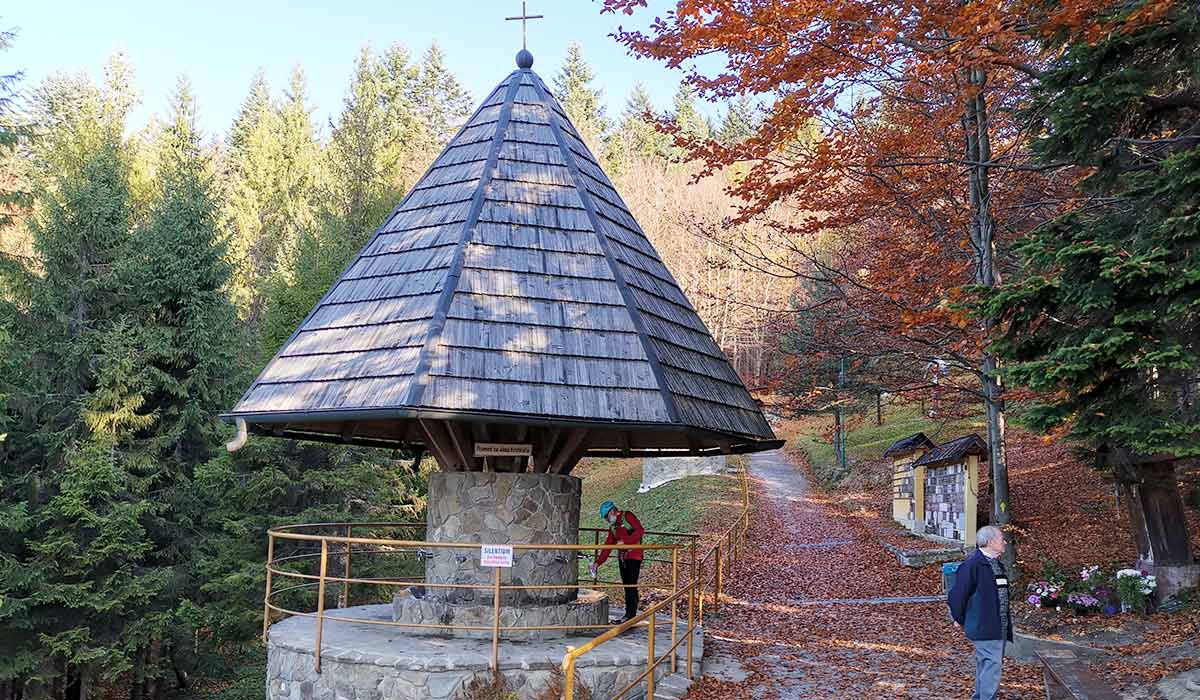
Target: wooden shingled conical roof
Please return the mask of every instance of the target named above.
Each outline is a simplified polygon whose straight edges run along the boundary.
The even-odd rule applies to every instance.
[[[543,81],[526,65],[507,76],[492,92],[277,354],[225,419],[244,419],[251,432],[376,446],[427,446],[447,468],[481,468],[470,445],[477,442],[530,442],[535,468],[566,472],[583,454],[621,456],[750,452],[779,446],[761,411]]]

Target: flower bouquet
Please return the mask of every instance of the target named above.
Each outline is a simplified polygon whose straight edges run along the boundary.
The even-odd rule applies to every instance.
[[[1085,592],[1074,592],[1067,595],[1067,603],[1077,615],[1086,615],[1102,608],[1102,603],[1100,599],[1089,593]]]
[[[1063,586],[1055,582],[1042,580],[1030,584],[1028,588],[1030,594],[1027,598],[1027,602],[1035,607],[1054,608],[1060,608],[1063,603]]]
[[[1145,572],[1134,569],[1124,569],[1116,572],[1116,589],[1121,602],[1123,611],[1132,610],[1145,611],[1148,600],[1157,587],[1156,577]]]

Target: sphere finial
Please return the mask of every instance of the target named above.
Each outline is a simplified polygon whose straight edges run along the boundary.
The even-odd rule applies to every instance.
[[[533,64],[533,56],[531,52],[524,48],[516,54],[516,64],[521,69],[530,69]]]

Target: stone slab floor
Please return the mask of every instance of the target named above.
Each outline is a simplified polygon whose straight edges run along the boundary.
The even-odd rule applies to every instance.
[[[402,700],[431,698],[439,700],[452,698],[465,679],[488,668],[491,654],[491,639],[479,639],[405,635],[402,629],[371,622],[391,620],[391,605],[373,605],[328,611],[331,615],[359,619],[362,623],[326,621],[323,632],[321,674],[315,673],[313,652],[316,628],[315,618],[291,617],[270,627],[267,700]],[[627,684],[645,669],[649,643],[645,628],[630,631],[582,657],[577,667],[584,680],[594,688],[596,700],[604,700],[613,689]],[[581,646],[592,636],[575,636],[549,640],[503,640],[500,647],[500,668],[513,683],[522,698],[527,698],[548,679],[551,669],[559,668],[568,646]],[[656,628],[656,652],[664,655],[670,644],[670,621]],[[697,660],[703,652],[703,635],[697,630],[694,652]],[[679,676],[685,669],[686,643],[680,645]],[[678,678],[667,685],[679,688]],[[681,621],[679,634],[683,636],[685,627]]]

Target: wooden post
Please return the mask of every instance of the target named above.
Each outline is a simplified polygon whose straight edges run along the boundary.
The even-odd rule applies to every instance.
[[[271,568],[273,560],[274,544],[274,536],[268,530],[268,551],[266,569],[266,577],[264,603],[264,615],[262,631],[262,640],[263,644],[267,644],[270,614],[270,600],[272,588],[272,572]]]
[[[704,573],[703,561],[698,565],[698,573],[697,577],[694,581],[695,586],[697,586],[699,624],[703,625],[704,620],[705,602],[706,583],[704,579]]]
[[[500,630],[501,577],[501,571],[500,567],[494,567],[494,612],[491,656],[491,669],[494,673],[498,673],[498,649]]]
[[[673,599],[671,607],[671,673],[677,673],[677,664],[675,651],[677,640],[677,607],[678,599]],[[678,584],[678,546],[672,548],[672,595],[677,594],[679,589]]]
[[[649,620],[648,643],[648,664],[647,687],[647,700],[654,700],[655,690],[655,679],[654,677],[655,669],[653,665],[655,657],[655,621],[656,613],[651,613]]]
[[[321,648],[323,632],[323,617],[325,606],[325,593],[328,562],[328,540],[322,537],[321,544],[321,550],[318,599],[317,622],[315,641],[315,672],[319,674],[321,670]]]
[[[963,537],[965,551],[973,551],[976,545],[976,539],[978,524],[979,456],[971,454],[966,457],[964,467],[963,518],[964,522]]]

